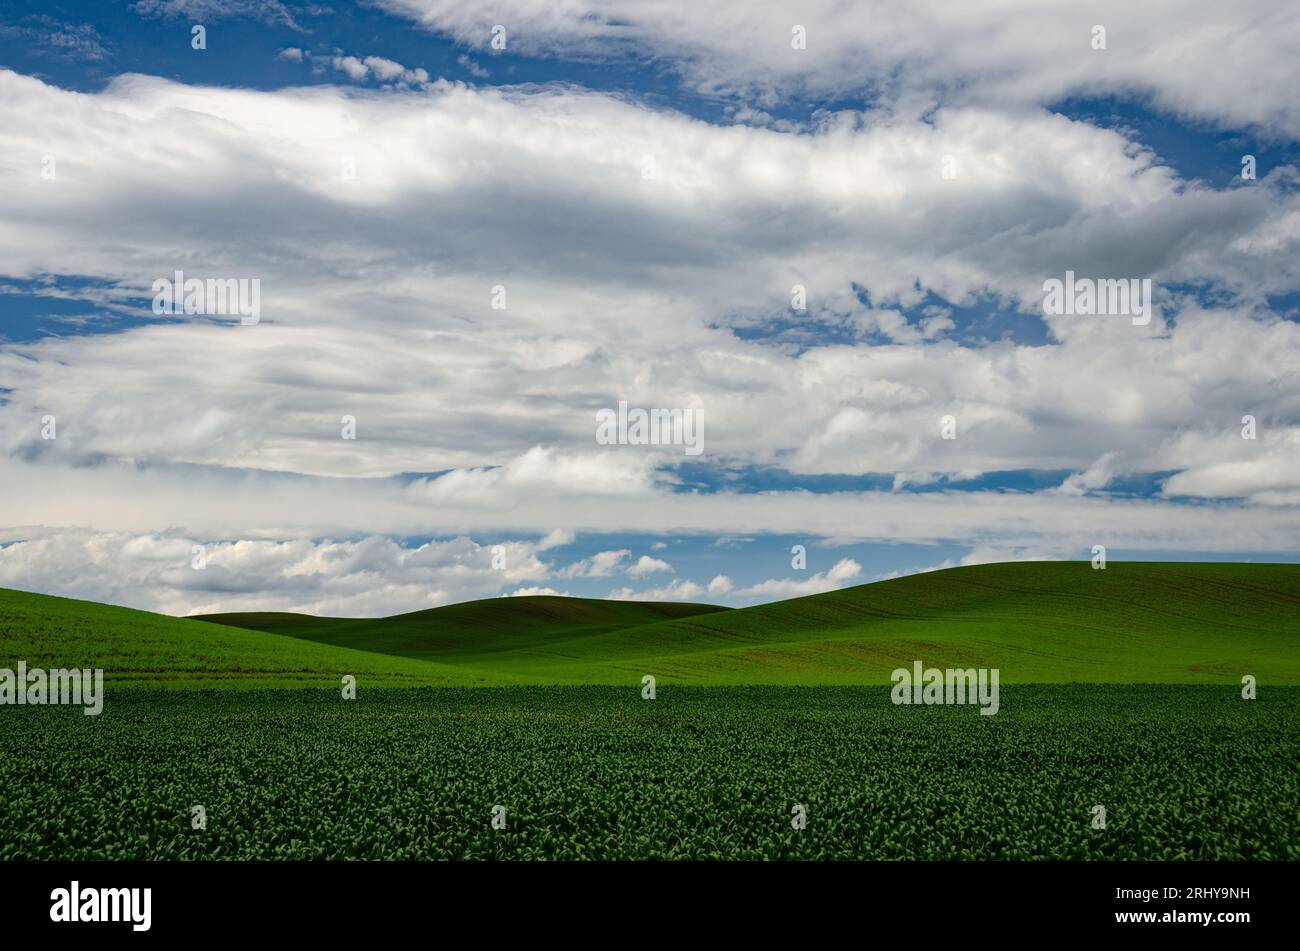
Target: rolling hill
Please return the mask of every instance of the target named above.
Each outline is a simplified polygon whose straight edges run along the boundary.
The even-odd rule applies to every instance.
[[[617,603],[555,598],[493,599],[382,619],[341,620],[279,615],[264,628],[316,642],[357,647],[449,664],[464,672],[541,683],[627,683],[648,672],[669,683],[887,683],[890,671],[918,659],[935,666],[1000,667],[1004,682],[1236,682],[1244,672],[1275,683],[1300,683],[1300,566],[1263,564],[1113,563],[1104,571],[1093,571],[1088,562],[1019,562],[947,569],[744,609],[713,610],[694,604],[674,618],[666,605],[612,606]],[[223,622],[256,627],[255,615],[222,617]]]
[[[109,683],[144,683],[183,687],[337,685],[345,672],[375,684],[466,683],[464,672],[421,661],[320,644],[286,636],[246,630],[97,603],[0,588],[0,667],[14,669],[20,659],[30,667],[102,668]]]
[[[384,618],[323,618],[291,613],[240,613],[195,616],[199,620],[297,637],[327,644],[430,660],[465,660],[477,655],[536,649],[540,644],[573,642],[627,628],[647,626],[665,621],[729,612],[730,608],[677,602],[630,602],[551,596],[532,596],[488,599],[451,605]]]
[[[0,590],[0,664],[102,666],[111,680],[208,686],[225,683],[336,684],[342,672],[384,683],[475,684],[635,684],[647,672],[666,684],[887,684],[891,670],[921,659],[927,666],[999,667],[1003,682],[1234,683],[1249,672],[1263,683],[1300,684],[1300,565],[1112,562],[1106,571],[1093,571],[1087,562],[1020,562],[948,569],[743,609],[546,597],[489,599],[386,618],[352,619],[269,613],[178,618],[47,596]]]

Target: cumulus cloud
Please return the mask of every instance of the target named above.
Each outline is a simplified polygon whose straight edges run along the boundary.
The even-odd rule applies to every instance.
[[[372,79],[381,84],[393,84],[400,87],[418,86],[429,82],[429,74],[422,68],[409,69],[402,64],[386,58],[372,55],[361,58],[350,55],[335,54],[330,61],[335,70],[342,72],[355,82],[365,82]]]
[[[567,566],[559,572],[559,576],[567,578],[584,578],[607,577],[620,571],[631,552],[626,549],[600,551],[589,558],[582,559]]]
[[[853,559],[843,558],[830,569],[801,579],[770,579],[747,587],[736,588],[728,576],[717,575],[705,586],[685,578],[675,579],[666,586],[639,590],[624,586],[613,591],[607,597],[617,600],[677,600],[686,601],[713,598],[742,602],[759,602],[806,596],[839,589],[861,577],[862,567]]]
[[[365,81],[370,75],[370,68],[355,56],[334,56],[331,61],[334,68],[339,71],[344,73],[353,80],[359,82]]]
[[[570,597],[569,592],[563,592],[551,587],[528,586],[519,588],[505,595],[510,597],[543,596]]]
[[[819,572],[802,579],[771,579],[733,591],[736,597],[744,599],[776,600],[816,594],[839,589],[851,581],[860,577],[862,570],[860,565],[852,559],[843,558],[825,572]]]
[[[1162,492],[1169,496],[1188,496],[1208,498],[1244,498],[1265,505],[1300,506],[1300,428],[1265,420],[1254,439],[1244,439],[1238,426],[1218,433],[1186,432],[1171,440],[1164,449],[1164,457],[1181,469],[1165,481]]]
[[[38,532],[0,547],[0,585],[177,614],[212,613],[231,611],[289,611],[337,616],[388,615],[486,596],[503,585],[547,577],[549,568],[537,558],[535,544],[519,541],[483,547],[465,536],[406,548],[389,538],[369,537],[354,541],[262,540],[213,541],[179,535],[76,531]],[[504,568],[493,567],[493,555],[504,553]],[[543,593],[536,586],[516,589],[514,593]]]
[[[644,555],[639,558],[637,562],[627,569],[627,573],[632,577],[638,578],[658,572],[672,572],[673,568],[668,562]]]
[[[1278,372],[1300,354],[1300,329],[1256,303],[1209,309],[1185,300],[1146,327],[1077,318],[1049,318],[1050,344],[966,346],[944,339],[942,311],[900,324],[902,309],[925,288],[956,297],[993,293],[1035,309],[1044,274],[1160,269],[1171,281],[1204,277],[1253,296],[1296,285],[1297,199],[1276,181],[1220,192],[1181,181],[1116,134],[1048,115],[945,109],[926,122],[870,122],[843,115],[810,135],[720,127],[577,90],[473,90],[445,82],[426,92],[383,95],[331,88],[262,92],[192,87],[126,76],[98,95],[75,94],[0,71],[0,189],[7,211],[0,247],[14,277],[72,272],[108,283],[108,296],[146,298],[151,281],[183,265],[192,273],[261,277],[264,318],[256,328],[203,319],[5,347],[0,360],[16,391],[0,422],[0,436],[13,452],[33,453],[31,419],[45,406],[77,422],[58,453],[365,476],[476,467],[468,483],[531,477],[555,464],[551,447],[593,446],[595,411],[625,398],[635,405],[705,407],[708,462],[782,464],[798,472],[975,472],[1017,468],[1083,468],[1112,450],[1140,470],[1168,437],[1235,404],[1291,412],[1300,385]],[[736,335],[763,315],[786,312],[793,282],[810,288],[806,320],[880,327],[883,339],[790,348]],[[639,490],[654,468],[682,454],[650,447],[552,477],[596,480],[598,491]],[[938,161],[949,150],[963,155],[961,185],[941,179]],[[356,416],[361,437],[352,443],[330,438],[344,413]],[[647,150],[658,155],[659,179],[643,182],[637,165]],[[956,415],[960,438],[937,443],[938,417]],[[183,143],[167,155],[146,146],[167,128]],[[40,181],[40,157],[60,156],[58,180]],[[856,287],[900,307],[869,307]],[[521,459],[512,473],[494,469],[506,455]],[[505,309],[490,306],[496,286],[508,293]],[[169,387],[186,391],[186,400],[157,400]],[[77,115],[77,121],[50,126],[48,115]],[[111,406],[93,397],[112,386]]]
[[[628,587],[623,587],[610,592],[606,597],[611,600],[666,601],[695,601],[706,595],[706,588],[688,579],[675,579],[666,586],[638,591]]]

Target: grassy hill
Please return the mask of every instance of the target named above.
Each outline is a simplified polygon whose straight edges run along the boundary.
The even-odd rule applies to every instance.
[[[1093,571],[1087,562],[1020,562],[949,569],[714,615],[612,633],[581,644],[581,667],[559,658],[555,649],[526,662],[497,664],[499,669],[528,675],[570,677],[601,668],[611,672],[640,669],[665,679],[684,682],[858,683],[887,681],[890,670],[919,659],[928,666],[999,667],[1004,682],[1198,683],[1236,681],[1246,672],[1272,683],[1300,683],[1300,565],[1113,563],[1104,571]]]
[[[136,682],[192,687],[237,686],[339,686],[342,674],[356,675],[359,683],[413,684],[466,683],[465,672],[422,661],[325,645],[286,636],[246,630],[102,604],[5,589],[0,589],[0,667],[14,670],[21,659],[31,667],[104,668],[106,680],[117,683]]]
[[[745,609],[712,611],[693,605],[673,619],[665,604],[614,607],[614,603],[552,598],[480,601],[385,619],[344,620],[292,618],[268,629],[323,643],[347,645],[448,664],[467,674],[539,683],[629,683],[650,672],[664,682],[830,684],[887,683],[890,671],[919,659],[932,666],[999,667],[1004,682],[1237,682],[1245,672],[1271,683],[1300,683],[1300,566],[1260,564],[1111,563],[1106,571],[1093,571],[1088,562],[1021,562],[949,569]],[[663,615],[631,624],[637,614],[658,607]]]
[[[730,612],[728,607],[670,602],[629,602],[550,596],[531,596],[489,599],[445,606],[386,618],[323,618],[291,613],[239,613],[196,616],[203,621],[294,636],[322,643],[422,659],[454,662],[472,660],[481,655],[534,650],[542,645],[578,641],[623,629],[656,624],[664,621]]]
[[[1265,684],[1300,684],[1300,565],[1113,563],[1104,571],[1093,571],[1087,562],[1020,562],[938,571],[745,609],[550,598],[491,599],[379,619],[331,619],[289,614],[223,615],[201,619],[179,619],[85,602],[0,590],[0,665],[28,664],[102,666],[111,678],[179,683],[335,683],[342,672],[385,682],[450,684],[567,683],[635,684],[648,672],[664,683],[887,684],[890,671],[919,659],[928,666],[999,667],[1003,682],[1234,683],[1248,672]]]

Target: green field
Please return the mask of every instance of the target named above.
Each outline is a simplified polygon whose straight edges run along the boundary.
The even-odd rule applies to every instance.
[[[895,707],[886,688],[667,687],[645,701],[636,687],[376,688],[347,703],[334,691],[128,691],[112,698],[99,718],[65,708],[11,708],[0,741],[0,858],[564,858],[1243,859],[1300,858],[1300,801],[1295,760],[1300,688],[1272,688],[1246,703],[1232,687],[1058,685],[1006,687],[999,715],[986,718],[970,707]],[[208,829],[191,830],[191,806],[205,806]],[[793,805],[806,806],[807,828],[791,828]],[[1107,829],[1091,828],[1094,805],[1106,807]],[[494,805],[505,806],[506,829],[489,825]]]
[[[1300,858],[1300,790],[1295,753],[1300,721],[1300,566],[1113,563],[1103,572],[1082,563],[1015,563],[940,571],[747,609],[544,598],[492,599],[380,619],[336,619],[280,614],[180,618],[0,589],[0,667],[102,667],[108,680],[102,714],[85,717],[80,707],[0,706],[0,858],[1086,858],[1115,859]],[[894,706],[888,673],[917,659],[928,666],[997,667],[1003,686],[996,716],[965,706]],[[1242,675],[1258,678],[1259,699],[1242,699]],[[190,807],[207,809],[208,829],[190,829]],[[342,699],[340,677],[357,676],[357,699]],[[794,804],[807,807],[807,828],[790,827]],[[645,673],[659,680],[656,699],[641,698]],[[507,829],[490,828],[495,805],[506,807]],[[1095,805],[1107,808],[1107,829],[1090,827]]]

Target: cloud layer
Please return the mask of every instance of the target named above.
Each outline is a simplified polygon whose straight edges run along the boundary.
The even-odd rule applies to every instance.
[[[1254,124],[1300,136],[1300,105],[1280,77],[1288,75],[1300,56],[1300,9],[1264,0],[1243,0],[1230,6],[1208,0],[1103,0],[1082,6],[1033,0],[915,0],[911,2],[807,0],[795,6],[770,0],[728,0],[675,7],[669,16],[657,0],[573,0],[558,6],[550,0],[498,0],[486,8],[449,0],[380,0],[386,8],[479,49],[491,49],[494,25],[506,28],[507,50],[570,59],[630,58],[669,62],[702,91],[738,95],[770,106],[791,95],[874,94],[906,107],[938,100],[1049,103],[1070,95],[1140,93],[1169,111],[1238,127]],[[1105,28],[1105,49],[1094,48],[1094,30]],[[804,49],[795,48],[796,28],[804,30]]]
[[[1213,440],[1254,412],[1263,445],[1285,465],[1295,442],[1297,325],[1270,314],[1263,294],[1295,287],[1300,218],[1286,168],[1251,186],[1216,191],[1182,182],[1119,136],[1053,115],[943,112],[930,123],[869,123],[846,116],[807,136],[712,125],[585,92],[548,89],[502,93],[442,83],[420,92],[371,94],[332,88],[265,93],[199,88],[128,76],[97,97],[68,93],[4,72],[0,141],[6,173],[0,247],[18,279],[60,273],[113,282],[109,308],[147,297],[152,280],[180,268],[193,275],[261,279],[263,323],[245,328],[232,319],[148,326],[113,335],[64,337],[4,348],[0,364],[14,391],[0,424],[9,452],[81,464],[90,459],[156,460],[340,475],[378,475],[494,465],[541,445],[564,450],[547,464],[560,466],[593,442],[594,412],[624,399],[637,406],[700,407],[707,420],[706,453],[718,464],[780,464],[803,473],[965,474],[1023,468],[1085,468],[1114,451],[1132,471],[1218,463],[1188,457],[1188,430]],[[1152,275],[1165,286],[1210,280],[1236,302],[1212,309],[1170,290],[1149,327],[1100,318],[1048,317],[1048,342],[961,346],[946,318],[905,316],[924,290],[955,300],[999,298],[1032,313],[1044,278],[1065,272]],[[42,445],[37,421],[47,413],[63,418],[61,442]],[[807,329],[768,337],[754,331],[778,316]],[[939,442],[939,419],[956,416],[959,439]],[[337,439],[343,415],[357,418],[358,440]],[[1249,463],[1252,447],[1223,443],[1231,462]],[[958,155],[959,178],[941,178],[940,158]],[[807,289],[807,310],[789,309],[793,285]],[[58,178],[41,180],[42,157],[57,159]],[[166,135],[184,144],[165,153],[148,145]],[[655,157],[655,179],[641,177],[642,156]]]
[[[1277,77],[1297,58],[1298,13],[1271,5],[1096,4],[1085,15],[1047,4],[803,5],[796,19],[773,4],[703,5],[670,18],[648,1],[604,7],[505,0],[486,15],[460,3],[386,0],[388,9],[456,39],[497,76],[490,27],[506,26],[509,52],[597,62],[628,58],[666,64],[697,92],[722,102],[728,122],[712,122],[635,98],[561,83],[493,87],[447,82],[378,54],[283,52],[343,84],[263,90],[192,85],[131,73],[87,94],[0,69],[0,281],[29,295],[88,300],[108,330],[0,343],[0,581],[183,611],[251,606],[371,613],[490,593],[546,592],[607,578],[610,597],[784,598],[862,579],[852,558],[805,577],[736,584],[726,572],[689,577],[679,557],[611,544],[568,562],[543,555],[583,534],[762,535],[967,546],[968,558],[1087,552],[1094,543],[1135,550],[1294,553],[1300,494],[1300,327],[1285,308],[1300,288],[1300,172],[1280,164],[1242,181],[1235,158],[1213,181],[1186,180],[1135,137],[1046,109],[1066,97],[1120,94],[1238,133],[1243,151],[1300,135],[1295,96]],[[1043,282],[1066,274],[1154,281],[1152,321],[1040,314]],[[248,327],[236,315],[153,317],[151,283],[180,270],[193,277],[258,279],[262,321]],[[596,413],[620,403],[702,413],[705,452],[688,458],[680,446],[596,445]],[[520,538],[508,579],[484,562],[488,535]],[[1007,473],[1056,473],[1032,491],[991,491],[977,481]],[[786,487],[759,492],[735,486],[739,472],[779,471]],[[862,106],[794,115],[801,100],[854,95]],[[197,584],[185,553],[200,542],[219,555]],[[246,4],[240,14],[291,25],[280,4]],[[204,4],[144,3],[148,15],[191,15]],[[878,476],[893,489],[848,488],[843,480]],[[441,539],[413,549],[394,540],[418,534]],[[790,48],[793,27],[805,27],[807,49]],[[1106,26],[1106,49],[1093,49],[1093,26]]]

